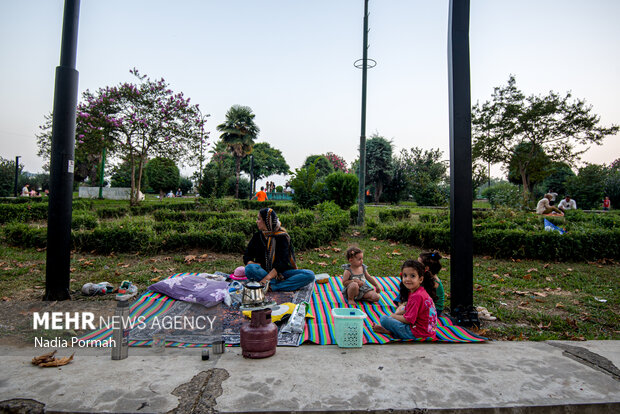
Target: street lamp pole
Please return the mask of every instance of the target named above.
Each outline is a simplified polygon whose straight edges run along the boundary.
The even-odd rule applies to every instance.
[[[74,169],[74,156],[78,86],[78,73],[76,66],[79,10],[80,0],[65,0],[61,47],[60,65],[56,69],[53,111],[50,169],[50,193],[48,211],[46,271],[46,284],[44,300],[50,301],[70,299],[70,270],[71,228]]]
[[[14,189],[14,193],[16,197],[19,195],[18,192],[18,186],[19,166],[19,158],[21,158],[21,156],[16,156],[15,161],[15,176]]]
[[[365,214],[365,181],[366,159],[366,103],[367,81],[368,57],[368,0],[364,0],[363,40],[363,56],[361,65],[362,73],[362,97],[361,120],[360,148],[359,177],[358,206],[358,210],[357,225],[363,226]]]

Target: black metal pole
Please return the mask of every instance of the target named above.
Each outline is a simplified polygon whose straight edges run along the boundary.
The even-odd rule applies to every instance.
[[[366,159],[366,105],[367,83],[368,43],[368,0],[364,0],[363,40],[362,85],[361,127],[360,144],[359,181],[358,204],[358,210],[357,225],[362,226],[364,223],[365,211],[365,181]]]
[[[450,271],[451,307],[453,311],[457,306],[466,307],[473,305],[473,279],[472,188],[471,127],[470,67],[469,58],[469,20],[470,0],[450,0],[448,48],[450,119],[450,184],[451,256]]]
[[[19,195],[18,190],[18,186],[19,166],[19,160],[20,156],[16,156],[15,161],[15,172],[14,191],[15,197],[18,197]]]
[[[50,172],[50,190],[48,216],[46,275],[46,288],[44,300],[69,300],[71,233],[72,197],[77,98],[78,94],[78,72],[75,68],[76,64],[79,10],[80,0],[65,0],[61,48],[60,64],[56,69],[56,76],[54,96]]]

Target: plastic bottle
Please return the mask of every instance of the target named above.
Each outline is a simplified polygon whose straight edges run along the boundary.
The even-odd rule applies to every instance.
[[[118,301],[115,313],[115,322],[113,332],[114,345],[112,348],[112,354],[111,356],[112,360],[121,360],[128,357],[128,338],[129,334],[128,323],[130,312],[129,302],[125,301]]]
[[[302,302],[296,306],[289,320],[286,325],[282,329],[282,333],[303,333],[304,329],[305,318],[306,312],[307,302]]]

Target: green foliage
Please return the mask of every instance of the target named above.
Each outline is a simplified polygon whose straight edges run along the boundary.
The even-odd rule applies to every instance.
[[[522,203],[519,187],[509,183],[499,183],[483,190],[482,195],[489,200],[489,202],[493,208],[504,207],[515,208],[519,208]]]
[[[147,162],[145,169],[145,174],[151,188],[162,195],[170,191],[175,192],[179,185],[180,175],[179,170],[173,160],[161,157],[157,157]]]
[[[213,153],[213,155],[209,163],[205,166],[201,184],[199,188],[199,192],[202,197],[215,197],[220,198],[227,194],[228,188],[226,184],[226,180],[231,177],[234,177],[234,164],[232,156],[228,154],[220,152]]]
[[[609,172],[605,180],[605,193],[604,195],[610,197],[611,207],[614,208],[618,208],[620,205],[620,158],[611,163],[609,168]]]
[[[291,181],[291,186],[294,190],[293,201],[302,208],[311,208],[325,199],[326,195],[324,189],[325,185],[319,178],[316,162],[305,168],[296,169],[295,176]]]
[[[397,220],[401,220],[409,218],[411,213],[411,210],[407,208],[398,208],[394,209],[387,209],[379,211],[379,218],[381,222],[385,222]]]
[[[586,215],[582,212],[576,212],[566,219],[557,217],[556,225],[567,227],[568,233],[561,235],[556,232],[544,231],[543,219],[531,213],[522,213],[511,216],[507,214],[497,215],[486,213],[474,221],[473,246],[475,255],[488,255],[500,258],[525,258],[547,260],[592,260],[606,258],[620,258],[620,251],[616,248],[620,240],[620,218],[612,214]],[[448,252],[450,248],[450,239],[449,216],[429,214],[420,217],[420,223],[401,222],[391,225],[369,220],[364,231],[370,236],[403,242],[427,249],[437,249]]]
[[[119,218],[128,215],[130,209],[127,207],[102,207],[96,209],[96,213],[98,217],[102,219]]]
[[[131,188],[131,174],[132,174],[130,162],[124,161],[114,167],[113,167],[111,176],[110,185],[112,187],[127,188]],[[144,192],[149,185],[147,176],[143,176],[141,183],[140,191]]]
[[[16,195],[13,194],[15,181],[15,160],[8,160],[0,157],[0,197],[7,197]],[[18,177],[22,174],[23,170],[23,166],[21,163],[18,167]],[[17,189],[21,193],[21,187]]]
[[[328,198],[336,203],[340,207],[343,209],[348,209],[356,202],[359,185],[359,179],[353,174],[347,174],[339,171],[332,173],[326,177],[325,182],[328,194]]]
[[[374,201],[378,203],[383,191],[384,187],[389,183],[392,178],[393,169],[392,162],[392,143],[383,137],[375,133],[366,142],[366,164],[365,185],[373,184],[374,190]]]
[[[3,226],[3,234],[5,242],[10,245],[24,247],[29,247],[42,248],[46,247],[47,242],[47,228],[32,227],[24,223],[11,223]]]
[[[251,191],[251,185],[249,180],[245,178],[240,178],[237,183],[237,179],[233,176],[227,178],[225,182],[226,192],[225,194],[229,196],[234,196],[243,199],[249,198]],[[238,189],[236,188],[238,183]],[[234,192],[237,191],[237,194]]]
[[[568,195],[568,192],[566,186],[568,179],[575,176],[575,174],[567,163],[560,162],[550,164],[549,169],[549,175],[540,183],[534,186],[534,195],[536,199],[541,199],[547,192],[555,192],[562,196]]]
[[[540,182],[549,175],[550,162],[549,157],[545,154],[544,150],[539,144],[528,142],[523,142],[516,145],[511,156],[508,166],[508,178],[511,183],[519,185],[523,184],[524,178],[528,191],[531,192],[535,184]]]
[[[547,95],[531,95],[527,97],[517,88],[515,78],[512,74],[506,86],[496,87],[490,101],[474,105],[472,112],[472,134],[473,140],[472,153],[475,159],[482,159],[489,162],[505,162],[511,159],[519,145],[527,145],[533,151],[539,148],[553,161],[573,161],[587,150],[587,145],[601,142],[606,136],[616,134],[619,128],[616,124],[606,128],[599,125],[600,117],[592,112],[592,107],[587,105],[585,100],[573,100],[570,92],[564,96],[552,91]],[[523,176],[527,167],[528,160],[524,159],[521,170]],[[584,150],[577,150],[577,146],[582,146]],[[526,188],[523,195],[527,195]]]
[[[263,208],[268,207],[272,208],[277,214],[286,213],[296,213],[299,209],[298,205],[284,204],[282,202],[274,201],[268,201],[262,202],[255,200],[249,200],[236,200],[237,205],[241,208],[248,210],[256,210],[256,212]]]
[[[87,211],[78,211],[74,213],[73,212],[72,217],[71,226],[72,230],[77,230],[84,229],[91,230],[98,226],[97,214],[96,216],[95,213]]]
[[[279,186],[276,186],[276,192],[283,192],[283,187],[281,185],[277,185]]]
[[[225,122],[216,127],[221,133],[220,138],[223,144],[225,144],[228,150],[235,159],[235,171],[236,175],[235,198],[241,197],[238,190],[239,182],[239,176],[241,165],[241,159],[252,152],[255,140],[260,130],[254,121],[255,115],[250,107],[237,105],[233,105],[227,112]]]
[[[306,158],[301,168],[307,168],[312,165],[316,166],[317,174],[317,178],[323,178],[334,172],[334,168],[330,160],[326,156],[322,155],[311,155]]]
[[[577,177],[570,177],[567,182],[567,190],[570,196],[576,201],[578,208],[583,209],[598,209],[605,194],[605,182],[608,172],[604,165],[591,164],[579,169]]]
[[[180,177],[178,187],[180,188],[183,195],[186,195],[192,191],[193,185],[192,181],[189,178],[185,177]]]
[[[309,227],[316,221],[316,217],[313,211],[309,210],[301,210],[294,214],[290,214],[280,215],[279,218],[283,226],[286,228],[301,227],[299,228]]]
[[[316,210],[318,215],[317,219],[309,227],[297,227],[287,228],[292,240],[294,246],[297,250],[323,246],[341,235],[344,230],[349,226],[349,215],[346,211],[339,208],[335,203],[330,201],[322,203],[316,206]]]
[[[281,175],[288,174],[290,167],[286,162],[280,150],[271,147],[270,144],[261,142],[254,145],[252,150],[253,164],[254,184],[259,180],[269,176],[278,174]],[[241,171],[243,171],[250,175],[250,170],[251,162],[250,157],[244,157],[241,162]]]
[[[22,222],[23,223],[38,220],[46,220],[48,211],[48,203],[22,203],[20,204],[0,204],[0,223],[6,223],[14,221]]]
[[[225,212],[225,213],[210,211],[171,211],[167,209],[160,209],[160,210],[153,212],[153,218],[157,221],[193,222],[202,222],[210,220],[213,218],[228,219],[236,219],[240,218],[240,213],[236,212]]]

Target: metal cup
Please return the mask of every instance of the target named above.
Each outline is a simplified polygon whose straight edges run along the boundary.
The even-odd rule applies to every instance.
[[[212,343],[212,349],[214,354],[222,354],[224,353],[225,345],[224,347],[225,343],[222,339],[222,341],[216,341]]]

